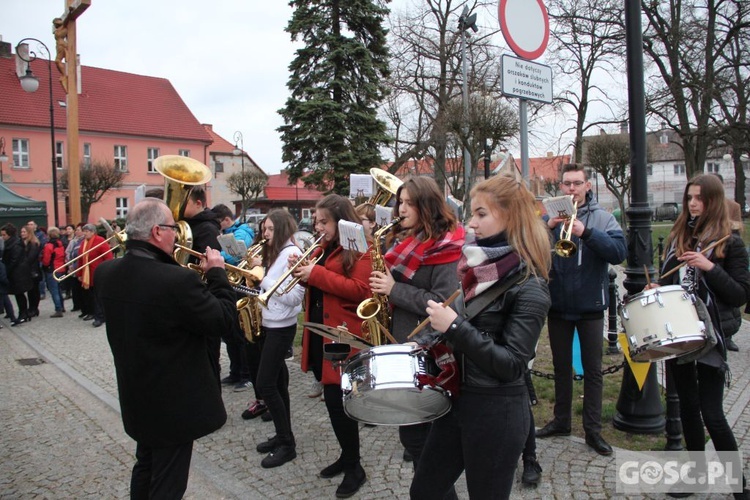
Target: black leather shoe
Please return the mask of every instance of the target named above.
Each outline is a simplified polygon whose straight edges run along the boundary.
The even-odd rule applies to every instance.
[[[521,480],[524,485],[534,486],[538,485],[541,479],[542,468],[537,461],[533,458],[525,458],[523,461],[523,469],[522,476]]]
[[[82,320],[87,321],[93,320],[94,318],[94,316],[90,314],[88,314],[84,316],[83,315]]]
[[[268,439],[268,440],[257,445],[256,450],[260,453],[269,453],[276,449],[279,444],[278,436],[273,436],[273,437]]]
[[[336,498],[348,498],[355,494],[366,481],[366,475],[364,470],[358,462],[356,467],[345,470],[345,475],[343,480],[336,491]]]
[[[406,449],[404,449],[402,459],[403,457],[403,461],[407,462],[411,462],[413,461],[413,457],[410,452]]]
[[[260,417],[262,421],[267,422],[274,420],[270,411],[268,411],[264,413]]]
[[[542,428],[536,431],[536,438],[544,438],[552,436],[569,436],[571,433],[571,427],[564,427],[557,422],[558,421],[553,420],[547,424]]]
[[[592,448],[599,454],[605,456],[612,455],[613,451],[610,445],[602,438],[600,434],[587,434],[585,440],[586,444]]]
[[[94,320],[94,322],[92,324],[93,327],[99,327],[103,325],[104,323],[104,322],[97,319],[98,320]]]
[[[735,352],[739,351],[737,344],[733,341],[731,337],[727,337],[725,340],[727,350]]]
[[[280,466],[292,460],[297,456],[295,447],[291,445],[280,445],[260,462],[263,468],[272,468]]]
[[[324,478],[332,478],[340,474],[344,471],[344,467],[342,462],[340,458],[330,465],[320,471],[319,477]]]
[[[17,318],[17,319],[11,322],[11,326],[18,326],[26,321],[22,318]]]

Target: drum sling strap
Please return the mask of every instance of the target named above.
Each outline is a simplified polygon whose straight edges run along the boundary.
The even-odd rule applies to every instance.
[[[501,295],[507,291],[511,287],[519,282],[523,279],[523,275],[519,273],[513,277],[497,285],[495,285],[483,293],[478,296],[467,305],[466,305],[462,314],[464,320],[468,321],[484,310]]]

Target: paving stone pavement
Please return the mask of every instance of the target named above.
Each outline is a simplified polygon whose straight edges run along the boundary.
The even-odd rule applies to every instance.
[[[107,344],[105,327],[95,328],[72,312],[57,320],[49,317],[53,310],[50,299],[41,302],[41,315],[29,323],[10,328],[8,320],[0,319],[0,406],[3,429],[0,435],[0,498],[128,498],[130,470],[134,462],[135,443],[122,430],[112,358]],[[338,448],[322,401],[306,397],[312,376],[301,372],[297,359],[289,361],[293,428],[298,445],[296,460],[275,469],[262,469],[255,445],[273,435],[273,424],[259,419],[245,421],[239,416],[253,394],[251,389],[240,393],[225,387],[224,398],[229,417],[224,428],[196,442],[186,499],[332,498],[341,479],[320,479],[316,473],[338,457]],[[542,483],[536,489],[521,486],[519,469],[512,498],[615,498],[615,457],[601,457],[591,451],[579,437],[558,437],[537,441],[539,460],[544,470]],[[411,464],[403,462],[396,427],[361,427],[361,455],[369,479],[354,499],[406,498],[413,473]],[[750,323],[745,322],[735,338],[742,351],[729,354],[734,383],[724,396],[727,415],[744,454],[746,469],[750,455],[750,416],[746,410],[750,396]],[[459,497],[469,499],[463,475],[456,484]],[[43,359],[43,364],[24,366],[18,360]],[[222,365],[225,374],[229,364],[223,352]]]

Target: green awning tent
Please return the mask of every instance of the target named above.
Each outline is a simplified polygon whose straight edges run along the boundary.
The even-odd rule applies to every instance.
[[[45,201],[37,201],[20,195],[14,192],[0,182],[0,227],[9,222],[18,228],[33,220],[41,227],[47,227],[47,207]]]

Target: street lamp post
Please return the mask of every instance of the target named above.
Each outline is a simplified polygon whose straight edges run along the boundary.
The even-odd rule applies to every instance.
[[[51,148],[52,183],[54,218],[54,226],[59,223],[58,211],[56,149],[54,115],[54,105],[52,87],[52,65],[51,54],[48,47],[41,41],[35,38],[24,38],[16,45],[16,53],[23,61],[27,63],[26,72],[24,76],[20,78],[20,82],[23,89],[27,92],[33,93],[39,88],[39,82],[31,70],[30,63],[38,58],[34,51],[29,49],[28,54],[24,55],[19,49],[21,45],[28,41],[35,42],[47,52],[49,92],[49,103],[50,125]]]
[[[3,164],[8,161],[8,157],[5,150],[5,138],[0,136],[0,183],[4,182],[3,181]]]
[[[235,148],[233,151],[233,156],[241,156],[241,195],[242,199],[241,204],[242,211],[241,222],[245,224],[246,216],[245,198],[246,192],[246,181],[244,173],[244,140],[243,135],[240,131],[236,131],[233,136],[235,143]]]
[[[468,141],[468,94],[467,75],[466,42],[466,33],[467,29],[471,29],[475,32],[479,31],[476,25],[476,13],[469,15],[469,9],[465,5],[458,21],[458,27],[461,32],[461,46],[462,74],[463,84],[462,88],[463,114],[464,140]],[[465,206],[469,205],[469,200],[471,164],[471,155],[467,146],[464,145],[464,200]]]

